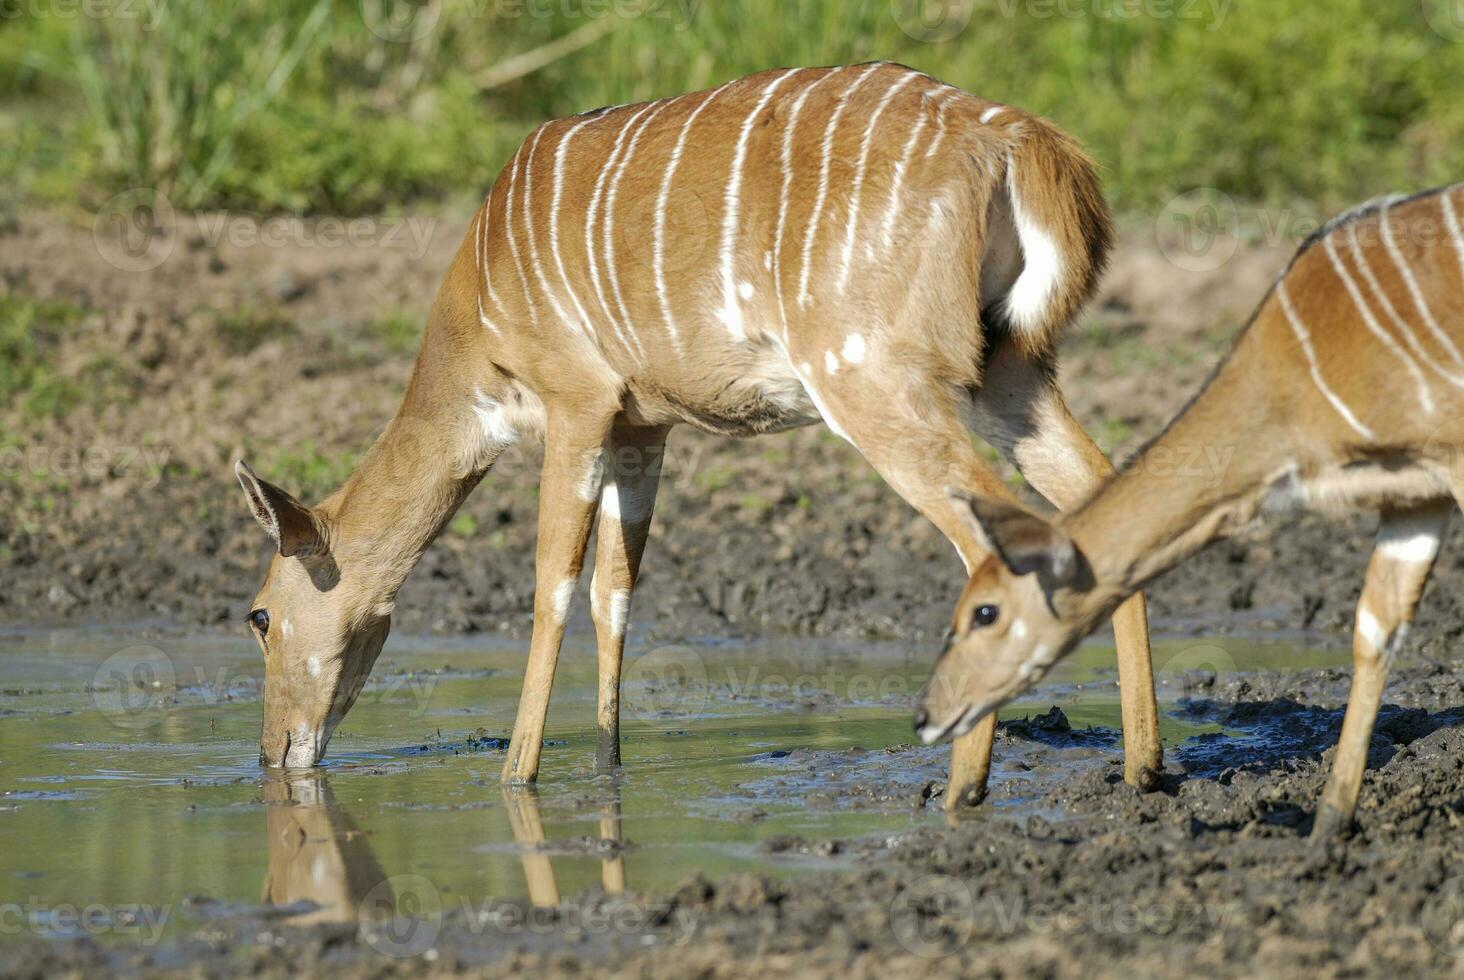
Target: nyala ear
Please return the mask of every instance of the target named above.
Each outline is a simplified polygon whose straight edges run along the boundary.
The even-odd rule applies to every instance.
[[[997,557],[1014,575],[1038,574],[1048,585],[1071,585],[1076,580],[1081,566],[1080,554],[1070,538],[1047,521],[1020,507],[1001,501],[976,496],[955,488],[946,488],[946,494],[958,515],[968,523],[982,545]]]
[[[328,538],[324,524],[316,514],[282,489],[258,477],[242,459],[236,462],[235,473],[245,493],[252,515],[276,542],[281,556],[306,558],[323,554],[328,550]]]

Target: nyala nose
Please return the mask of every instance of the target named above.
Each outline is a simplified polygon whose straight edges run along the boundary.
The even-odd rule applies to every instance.
[[[920,732],[927,725],[929,718],[927,710],[923,707],[917,707],[914,717],[914,728],[916,732]]]

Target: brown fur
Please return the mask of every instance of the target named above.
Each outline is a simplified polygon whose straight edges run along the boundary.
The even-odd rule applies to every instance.
[[[600,764],[618,762],[618,692],[625,617],[650,521],[657,474],[645,466],[605,470],[605,460],[653,458],[674,424],[748,436],[823,420],[854,444],[908,501],[945,531],[970,568],[985,552],[945,503],[944,485],[1006,499],[1010,491],[970,445],[967,423],[1009,452],[1042,492],[1065,507],[1107,471],[1107,462],[1070,416],[1051,378],[1056,336],[1093,289],[1110,241],[1108,218],[1091,165],[1067,136],[1019,110],[994,105],[898,65],[877,64],[757,74],[712,91],[549,121],[530,136],[495,182],[442,285],[402,408],[345,486],[316,510],[331,539],[341,585],[321,597],[274,573],[256,603],[312,627],[285,658],[346,660],[339,685],[365,678],[361,665],[339,651],[361,624],[380,624],[410,568],[500,451],[519,438],[545,438],[533,638],[505,779],[533,780],[565,612],[596,516],[600,529],[592,601],[600,652]],[[1159,756],[1143,610],[1139,599],[1120,623],[1127,717],[1145,769]],[[1007,322],[1003,305],[1024,272],[1031,227],[1056,251],[1023,323]],[[951,799],[984,784],[990,732],[958,750]],[[336,721],[350,705],[339,693],[315,697]],[[282,736],[267,727],[265,760],[277,765]]]
[[[1330,224],[1302,248],[1208,384],[1174,422],[1082,507],[1053,526],[1026,512],[967,500],[961,513],[997,554],[976,569],[958,607],[955,638],[939,662],[921,702],[928,737],[968,728],[1005,700],[1028,688],[1133,591],[1212,541],[1235,531],[1268,507],[1308,506],[1327,511],[1376,507],[1382,514],[1378,547],[1369,566],[1354,630],[1355,681],[1331,778],[1316,827],[1323,835],[1347,824],[1353,812],[1389,661],[1414,613],[1449,514],[1464,495],[1464,238],[1459,229],[1464,193],[1451,189],[1366,206]],[[983,606],[1000,608],[999,626],[971,628],[970,611]],[[1193,471],[1177,461],[1198,457],[1223,463],[1214,471]],[[1033,553],[1065,568],[1061,573],[1033,574]],[[1076,549],[1077,559],[1063,564],[1055,559]]]

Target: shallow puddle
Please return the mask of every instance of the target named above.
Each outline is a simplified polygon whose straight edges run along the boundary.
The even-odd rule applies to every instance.
[[[256,762],[262,664],[248,638],[95,630],[0,632],[0,937],[86,933],[146,940],[221,914],[281,916],[291,921],[348,920],[410,900],[473,907],[496,897],[548,904],[592,886],[666,892],[697,871],[714,878],[737,870],[789,876],[850,860],[822,841],[899,833],[942,820],[938,803],[921,804],[930,782],[943,780],[948,749],[912,746],[910,705],[929,668],[928,652],[809,639],[755,645],[717,644],[632,649],[625,672],[622,775],[614,779],[593,772],[594,655],[584,639],[569,644],[560,660],[538,791],[505,792],[497,780],[517,698],[523,644],[480,638],[450,640],[393,637],[368,688],[332,742],[327,765],[314,773],[264,779]],[[1039,690],[1002,713],[1009,720],[1060,705],[1076,734],[1011,729],[997,747],[990,809],[1018,814],[1078,767],[1116,764],[1119,714],[1112,650],[1095,644],[1066,661]],[[1175,705],[1196,675],[1347,664],[1346,651],[1232,641],[1181,641],[1155,647],[1166,745],[1233,735]]]

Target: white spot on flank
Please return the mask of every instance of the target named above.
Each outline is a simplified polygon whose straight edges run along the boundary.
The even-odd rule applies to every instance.
[[[1005,107],[1000,105],[993,105],[984,110],[979,118],[980,123],[985,124],[989,124],[999,115],[1005,110]]]
[[[828,373],[832,374],[837,373],[840,365],[837,356],[831,351],[826,351],[824,357],[825,363],[825,367]]]
[[[1357,614],[1356,630],[1375,652],[1383,652],[1386,644],[1387,636],[1379,622],[1373,614],[1365,608],[1359,607]]]
[[[617,589],[612,592],[610,599],[610,619],[609,624],[612,635],[616,637],[622,637],[626,634],[628,623],[628,614],[630,606],[631,594],[630,589]]]
[[[1309,371],[1313,382],[1327,401],[1360,436],[1371,443],[1375,438],[1369,429],[1360,422],[1347,406],[1327,385],[1322,375],[1308,331],[1297,315],[1291,303],[1284,280],[1276,285],[1276,293],[1285,316],[1302,349],[1309,366]]]
[[[769,250],[764,253],[764,260],[763,264],[765,269],[771,271],[773,264],[773,252]]]
[[[819,186],[813,209],[806,229],[802,257],[802,268],[800,273],[799,304],[805,307],[813,300],[809,289],[812,261],[812,250],[828,195],[830,172],[832,161],[834,139],[838,124],[856,91],[879,65],[875,64],[869,67],[847,88],[829,119],[823,138]]]
[[[1021,201],[1016,182],[1015,160],[1008,158],[1007,183],[1015,223],[1023,254],[1023,269],[1007,296],[1006,308],[1009,320],[1017,329],[1036,330],[1042,326],[1047,308],[1061,278],[1062,264],[1057,243],[1037,222]]]
[[[866,345],[862,335],[856,333],[849,336],[843,345],[842,354],[844,360],[852,364],[863,363],[866,353]]]
[[[557,624],[562,624],[566,622],[576,583],[575,579],[567,579],[559,584],[555,589],[552,595],[552,614]]]
[[[307,669],[310,676],[316,678],[320,677],[322,672],[322,666],[318,656],[310,656],[307,661]]]
[[[668,290],[665,278],[665,230],[666,212],[673,178],[682,157],[691,127],[702,111],[734,82],[729,81],[708,95],[689,115],[681,130],[668,162],[656,204],[653,233],[653,271],[658,299],[665,320],[673,352],[680,357],[679,336],[671,310]]]
[[[734,339],[740,341],[747,337],[735,281],[735,250],[743,167],[754,122],[765,108],[779,86],[788,78],[797,73],[798,69],[786,70],[766,86],[760,99],[742,123],[732,162],[732,168],[726,189],[720,252],[723,289],[723,306],[718,314]]]
[[[745,281],[739,282],[738,291],[739,297],[744,301],[752,299],[755,293],[755,288],[752,283]]]
[[[840,294],[845,292],[850,274],[854,241],[860,213],[863,183],[867,172],[869,153],[876,127],[879,119],[896,94],[918,75],[911,73],[904,76],[887,91],[868,121],[863,137],[855,175],[837,285]]]

